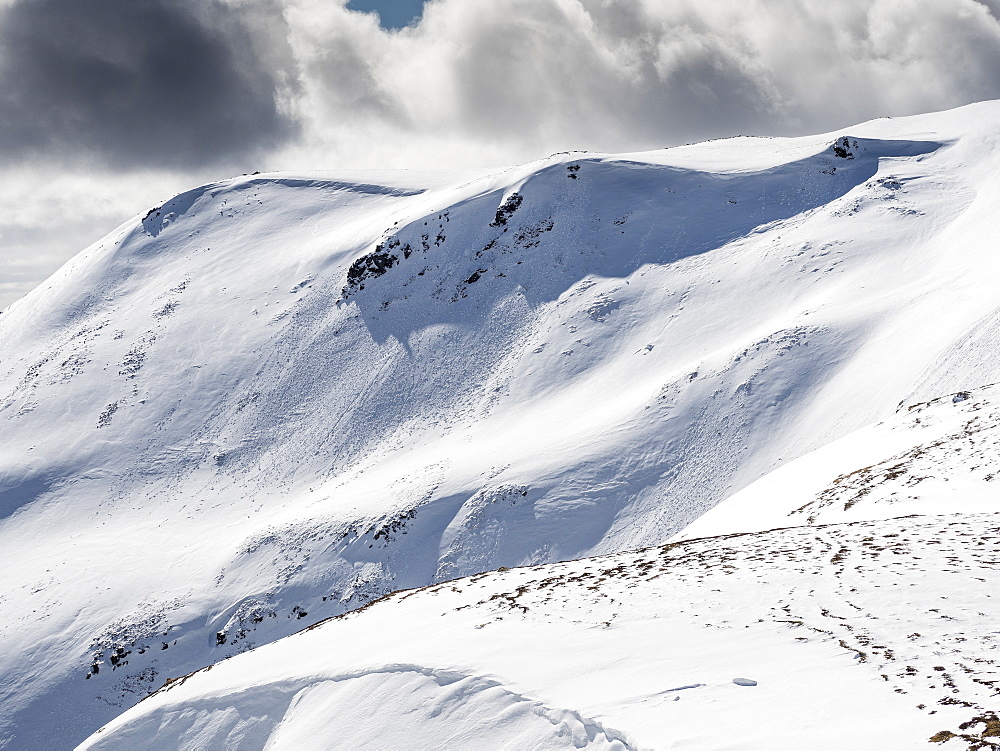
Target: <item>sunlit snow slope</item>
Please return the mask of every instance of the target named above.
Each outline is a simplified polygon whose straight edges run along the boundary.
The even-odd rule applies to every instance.
[[[676,535],[678,539],[797,526],[926,514],[1000,512],[1000,387],[992,385],[901,407],[896,415],[845,437],[784,466],[727,499]]]
[[[258,175],[198,188],[128,222],[0,316],[0,541],[7,563],[0,574],[0,740],[11,748],[68,748],[165,681],[391,592],[504,566],[536,564],[663,543],[713,506],[781,464],[893,413],[898,405],[996,381],[1000,310],[995,294],[1000,105],[987,103],[937,115],[872,122],[840,133],[801,139],[737,139],[638,155],[567,154],[509,170],[482,173]],[[541,716],[515,699],[496,700],[515,711]]]
[[[786,465],[714,508],[681,534],[712,531],[716,536],[680,540],[665,546],[557,564],[491,572],[402,593],[174,681],[97,732],[82,748],[105,751],[148,749],[521,748],[823,750],[917,749],[939,742],[956,751],[1000,749],[1000,607],[1000,522],[995,485],[1000,464],[1000,388],[991,386],[901,408],[898,414]],[[777,521],[786,525],[765,531],[719,534],[721,526],[761,529]]]
[[[995,598],[1000,551],[1000,514],[988,513],[858,522],[689,541],[633,553],[486,574],[400,594],[176,681],[116,719],[81,747],[93,751],[251,749],[718,749],[737,751],[910,751],[946,741],[945,750],[996,749],[998,666]]]

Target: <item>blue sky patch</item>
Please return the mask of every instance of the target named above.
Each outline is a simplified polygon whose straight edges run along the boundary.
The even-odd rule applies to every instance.
[[[348,9],[366,12],[377,12],[380,18],[381,26],[388,30],[403,28],[418,19],[422,13],[424,0],[350,0],[347,5]]]

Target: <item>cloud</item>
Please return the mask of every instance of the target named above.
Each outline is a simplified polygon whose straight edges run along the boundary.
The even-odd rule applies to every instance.
[[[1000,96],[1000,0],[842,0],[828,4],[793,0],[428,0],[420,24],[391,33],[379,28],[375,19],[320,0],[286,0],[287,35],[304,83],[298,112],[307,129],[306,140],[285,154],[326,159],[329,164],[411,164],[514,161],[570,148],[617,150],[647,148],[733,134],[794,134],[830,130],[878,116],[912,114]]]
[[[121,169],[188,168],[207,164],[262,167],[427,165],[511,162],[566,149],[634,150],[735,134],[793,134],[832,129],[877,116],[911,114],[1000,96],[1000,0],[839,0],[835,3],[783,0],[428,0],[419,23],[393,32],[381,28],[375,15],[352,10],[341,0],[17,0],[0,13],[0,160],[26,155],[48,159],[89,158]]]
[[[295,133],[295,123],[281,110],[280,99],[292,92],[274,37],[260,34],[267,11],[280,23],[279,10],[265,3],[237,4],[203,0],[197,3],[165,0],[21,0],[0,10],[0,157],[7,162],[28,157],[109,164],[121,168],[186,167],[208,163],[233,163],[244,157],[273,149]]]

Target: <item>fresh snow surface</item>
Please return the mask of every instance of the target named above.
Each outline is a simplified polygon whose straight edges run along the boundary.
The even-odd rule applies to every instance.
[[[896,408],[994,383],[1000,358],[1000,307],[996,301],[1000,103],[984,103],[941,114],[868,123],[836,133],[800,139],[732,139],[640,155],[563,154],[511,169],[480,172],[254,175],[191,190],[128,222],[0,316],[0,544],[9,563],[0,572],[0,748],[68,749],[165,682],[407,587],[420,587],[505,566],[534,565],[663,544],[720,502],[801,456],[879,421],[896,421]],[[861,718],[871,714],[869,677],[833,636],[802,651],[783,626],[753,626],[698,645],[684,635],[717,633],[658,601],[655,588],[635,603],[636,636],[617,634],[618,650],[539,621],[536,653],[531,623],[476,629],[475,640],[510,627],[505,655],[580,687],[574,696],[505,674],[473,649],[419,670],[392,670],[372,640],[423,650],[437,625],[419,626],[423,604],[390,627],[368,624],[368,611],[313,631],[308,639],[338,639],[328,670],[360,682],[315,686],[279,711],[273,685],[261,679],[260,719],[229,728],[250,744],[304,745],[319,716],[352,711],[359,721],[390,701],[414,728],[462,748],[500,737],[513,747],[578,742],[663,745],[724,726],[705,713],[645,732],[663,719],[619,691],[620,714],[585,696],[595,681],[620,686],[611,663],[626,651],[645,661],[642,631],[674,635],[664,655],[772,655],[777,670],[815,665],[825,703]],[[793,494],[757,504],[781,526],[836,523],[847,497],[826,504],[814,494],[860,465],[831,468],[826,484],[795,480]],[[707,674],[656,689],[705,683],[680,695],[737,691],[794,706],[808,695],[801,682],[777,691],[756,662],[743,665],[725,658],[725,675]],[[213,694],[192,738],[252,706]],[[340,727],[328,746],[408,744],[354,727]],[[849,505],[842,521],[869,518],[883,535],[894,504]],[[316,654],[297,654],[285,688],[297,697]],[[763,528],[735,511],[705,534]],[[914,500],[901,515],[965,511],[952,493],[947,508]],[[908,733],[943,730],[939,715],[917,714]],[[447,695],[455,674],[457,701],[435,715],[424,698]],[[738,743],[754,743],[757,698],[749,706]],[[187,683],[138,706],[140,716],[180,693]],[[562,673],[544,655],[587,667]],[[165,725],[164,748],[189,731]],[[880,725],[860,721],[877,749]],[[283,642],[253,655],[294,653]],[[478,717],[511,719],[476,731]],[[917,711],[906,696],[898,718]],[[678,593],[698,604],[712,594]],[[988,510],[988,488],[972,510]]]
[[[851,434],[774,471],[718,505],[674,537],[682,539],[793,526],[885,518],[891,516],[949,513],[992,512],[1000,510],[1000,387],[993,385],[901,407],[895,416]]]
[[[719,749],[763,751],[928,748],[930,738],[951,738],[946,748],[968,749],[996,720],[999,635],[996,626],[1000,513],[916,517],[788,529],[683,542],[633,553],[489,573],[402,593],[175,681],[107,725],[80,747],[89,751],[236,749]]]

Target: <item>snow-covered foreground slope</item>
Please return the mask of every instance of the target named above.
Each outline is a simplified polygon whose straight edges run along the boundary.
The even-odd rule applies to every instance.
[[[1000,606],[1000,507],[994,485],[1000,464],[1000,387],[990,386],[904,407],[884,421],[860,430],[776,470],[711,510],[665,546],[545,566],[495,571],[389,596],[367,608],[317,624],[293,636],[172,682],[89,738],[83,749],[439,748],[796,749],[913,749],[940,743],[959,750],[1000,749]]]
[[[895,406],[996,381],[1000,313],[995,298],[1000,104],[987,103],[937,115],[868,123],[841,133],[802,139],[737,139],[639,155],[563,155],[505,171],[479,173],[251,176],[190,191],[127,223],[0,317],[0,544],[9,563],[0,572],[0,743],[13,748],[67,748],[165,681],[404,587],[420,586],[503,566],[536,564],[663,543],[711,507],[786,462],[895,412]],[[482,696],[483,705],[525,712],[521,699]]]
[[[921,749],[933,738],[961,750],[997,730],[998,640],[995,617],[1000,554],[1000,514],[990,513],[893,519],[711,538],[575,562],[489,573],[391,596],[360,612],[348,614],[169,684],[91,737],[81,748],[106,751],[138,749],[527,748],[821,750]]]

